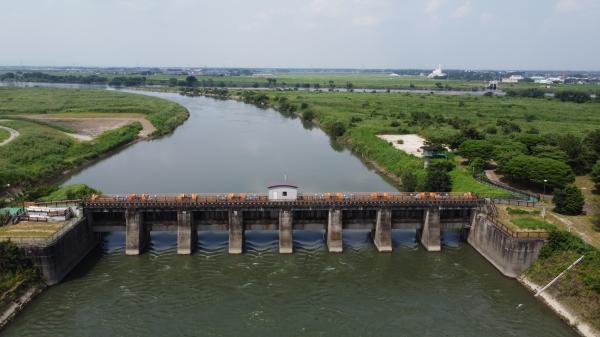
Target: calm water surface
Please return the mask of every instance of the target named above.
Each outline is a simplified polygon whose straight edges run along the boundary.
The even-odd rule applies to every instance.
[[[540,337],[577,336],[574,332],[514,281],[505,278],[471,248],[448,233],[444,236],[445,246],[442,253],[427,253],[415,243],[415,231],[394,231],[394,253],[378,254],[372,245],[367,231],[344,231],[344,254],[330,255],[323,246],[323,231],[294,231],[294,255],[277,255],[277,231],[248,231],[246,235],[245,255],[227,255],[227,232],[199,232],[198,252],[190,256],[176,256],[176,233],[152,232],[151,246],[145,254],[135,257],[125,257],[123,232],[104,236],[102,244],[62,283],[47,290],[29,306],[3,331],[2,336],[343,336],[447,336],[484,337],[507,336]],[[187,106],[191,113],[191,118],[170,137],[138,144],[79,173],[66,183],[84,182],[109,193],[144,192],[192,192],[263,191],[266,182],[286,174],[305,191],[349,191],[394,190],[390,185],[346,151],[332,149],[328,138],[320,130],[305,130],[300,121],[287,119],[272,110],[263,110],[235,102],[159,94]]]

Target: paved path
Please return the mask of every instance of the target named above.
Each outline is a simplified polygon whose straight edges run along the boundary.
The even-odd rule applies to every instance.
[[[0,141],[0,146],[4,146],[8,144],[18,137],[20,134],[19,132],[13,129],[3,126],[0,125],[0,129],[3,129],[9,132],[10,134],[9,138],[1,142]],[[4,120],[0,120],[0,122],[6,121]]]

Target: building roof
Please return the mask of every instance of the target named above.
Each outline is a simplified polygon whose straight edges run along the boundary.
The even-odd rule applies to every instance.
[[[274,181],[276,182],[272,182],[268,185],[268,189],[270,189],[280,187],[289,187],[297,189],[298,187],[295,183],[288,181]]]

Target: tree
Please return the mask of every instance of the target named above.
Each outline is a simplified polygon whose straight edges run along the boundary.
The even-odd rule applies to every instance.
[[[563,162],[547,158],[541,158],[525,155],[518,155],[505,162],[500,162],[500,170],[505,173],[511,180],[528,184],[532,184],[540,187],[545,184],[550,187],[554,187],[561,188],[570,183],[574,182],[575,176],[573,172],[569,166]],[[546,184],[543,180],[547,180]]]
[[[453,163],[447,160],[432,160],[429,165],[427,169],[427,173],[425,185],[425,189],[428,191],[437,192],[448,192],[452,190],[452,185],[451,178],[449,173],[454,167]]]
[[[600,191],[600,160],[596,162],[592,169],[591,176],[592,180],[595,184],[595,187],[597,191]]]
[[[597,157],[600,157],[600,129],[596,129],[588,134],[585,139],[586,144],[594,151]]]
[[[459,146],[458,150],[460,154],[470,160],[475,158],[479,158],[486,161],[491,160],[494,149],[494,145],[486,140],[466,140]]]
[[[581,191],[577,186],[572,185],[568,185],[561,189],[555,189],[554,194],[553,202],[555,205],[555,211],[562,214],[569,215],[578,215],[582,213],[583,207],[585,202],[584,197]]]
[[[556,145],[565,152],[568,158],[567,162],[573,169],[576,173],[581,174],[588,172],[595,161],[596,157],[587,144],[585,143],[583,138],[577,135],[568,133],[563,135],[555,135]]]
[[[191,87],[195,87],[197,85],[198,79],[194,76],[187,76],[185,82],[186,82],[186,86]]]
[[[571,102],[579,103],[583,103],[587,102],[591,100],[591,96],[588,93],[580,91],[574,91],[570,90],[572,91],[560,91],[555,93],[555,98],[559,99],[564,102],[568,101]]]
[[[416,175],[413,171],[405,170],[401,173],[400,179],[401,177],[402,190],[406,192],[413,192],[417,190],[418,182],[417,176]]]

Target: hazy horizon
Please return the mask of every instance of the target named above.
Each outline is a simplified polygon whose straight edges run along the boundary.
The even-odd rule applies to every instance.
[[[247,2],[240,0],[210,1],[176,0],[167,3],[159,0],[24,0],[0,3],[3,19],[0,23],[0,38],[4,52],[0,54],[0,66],[79,67],[165,67],[351,69],[432,69],[441,63],[444,69],[561,71],[600,71],[600,45],[589,37],[600,30],[600,2],[592,0],[574,0],[479,2],[468,0],[395,1],[391,0],[330,0],[290,1],[260,0]]]

